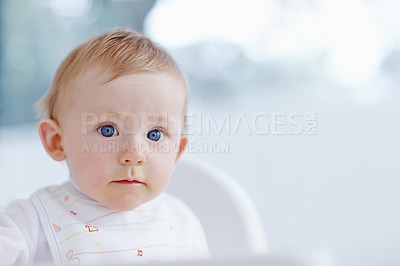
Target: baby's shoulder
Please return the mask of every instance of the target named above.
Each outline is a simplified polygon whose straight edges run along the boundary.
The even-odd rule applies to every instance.
[[[43,194],[43,191],[46,191],[60,187],[61,186],[50,186],[48,187],[40,188],[36,191],[27,199],[20,199],[14,200],[8,204],[7,208],[4,210],[4,214],[8,216],[17,224],[21,227],[27,226],[32,228],[32,224],[36,225],[39,224],[40,216],[39,218],[37,199],[39,195]]]
[[[160,200],[161,199],[166,203],[172,204],[178,206],[182,208],[188,208],[187,204],[184,201],[177,197],[167,192],[163,192],[160,196]]]
[[[159,210],[162,212],[174,217],[176,219],[184,220],[184,221],[197,223],[198,219],[194,212],[184,201],[177,197],[166,192],[163,192],[156,200],[156,205],[158,205]]]
[[[6,224],[11,228],[18,229],[21,233],[27,237],[33,235],[32,231],[36,231],[40,229],[40,223],[38,215],[33,203],[30,199],[18,199],[20,200],[15,200],[11,202],[5,210],[1,212],[0,217],[1,223]]]
[[[206,238],[204,230],[202,225],[194,210],[191,209],[184,201],[177,197],[165,192],[160,195],[159,200],[161,203],[164,210],[168,210],[169,220],[173,226],[174,230],[177,229],[181,232],[185,232],[181,236],[188,240],[189,239],[195,243],[196,249],[201,250],[203,253],[204,257],[209,257],[208,247]]]
[[[170,209],[183,211],[192,212],[192,211],[190,208],[184,201],[177,197],[173,195],[166,192],[163,192],[159,197],[159,204],[161,204],[165,206],[163,207]]]
[[[9,203],[5,211],[10,215],[13,216],[22,218],[27,216],[30,217],[37,216],[37,214],[34,206],[31,200],[32,199],[19,199],[13,201]],[[26,219],[22,219],[20,220],[24,220]]]

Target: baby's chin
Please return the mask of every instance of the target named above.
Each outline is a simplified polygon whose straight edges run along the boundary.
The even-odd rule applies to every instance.
[[[133,211],[141,205],[142,204],[121,205],[123,204],[113,204],[109,205],[104,205],[111,209],[117,211],[122,211],[120,212],[129,211]]]
[[[143,204],[153,199],[154,197],[146,199],[136,199],[138,198],[132,199],[125,199],[121,197],[120,199],[112,201],[111,200],[99,201],[101,203],[107,207],[113,210],[118,211],[132,211],[134,210]]]

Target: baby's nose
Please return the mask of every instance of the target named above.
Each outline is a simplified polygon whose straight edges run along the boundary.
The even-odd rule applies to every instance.
[[[120,164],[127,165],[139,165],[139,166],[144,164],[146,160],[146,156],[145,154],[140,148],[136,147],[131,147],[133,148],[128,148],[120,152],[118,160],[119,160]]]
[[[142,159],[134,159],[128,158],[128,156],[125,157],[127,158],[124,158],[120,160],[121,164],[129,165],[130,164],[135,165],[139,165],[139,166],[144,164],[144,160]]]

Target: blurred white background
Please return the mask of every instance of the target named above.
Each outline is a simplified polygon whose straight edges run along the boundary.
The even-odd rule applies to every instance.
[[[187,153],[215,163],[235,178],[252,197],[261,214],[271,252],[296,254],[326,252],[332,254],[338,266],[399,265],[400,215],[396,210],[400,199],[399,141],[400,87],[400,2],[393,0],[296,0],[204,1],[197,0],[121,1],[1,0],[0,150],[0,207],[6,207],[11,199],[26,198],[39,187],[64,181],[68,176],[65,164],[51,161],[41,146],[31,105],[47,90],[56,67],[73,47],[95,33],[119,26],[128,26],[144,33],[163,46],[176,58],[189,80],[191,96],[187,129],[191,142]]]

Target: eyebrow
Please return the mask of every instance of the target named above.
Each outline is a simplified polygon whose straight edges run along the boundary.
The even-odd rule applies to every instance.
[[[158,114],[155,114],[154,117],[155,116],[159,119],[158,122],[162,124],[163,123],[167,125],[168,128],[168,125],[172,125],[172,127],[176,127],[176,122],[175,120],[177,119],[172,119],[171,116],[165,115],[165,113],[161,114],[162,115]],[[152,113],[151,116],[153,116],[153,115]]]
[[[142,114],[132,113],[127,113],[115,112],[116,116],[119,118],[126,116],[128,116],[128,117],[133,115],[136,118],[142,119],[143,117],[141,116],[146,115],[147,115],[148,119],[150,117],[156,117],[157,119],[157,123],[161,123],[168,124],[166,125],[172,124],[173,128],[177,126],[176,119],[172,119],[171,116],[168,115],[168,113],[149,113],[145,114],[141,113]]]

